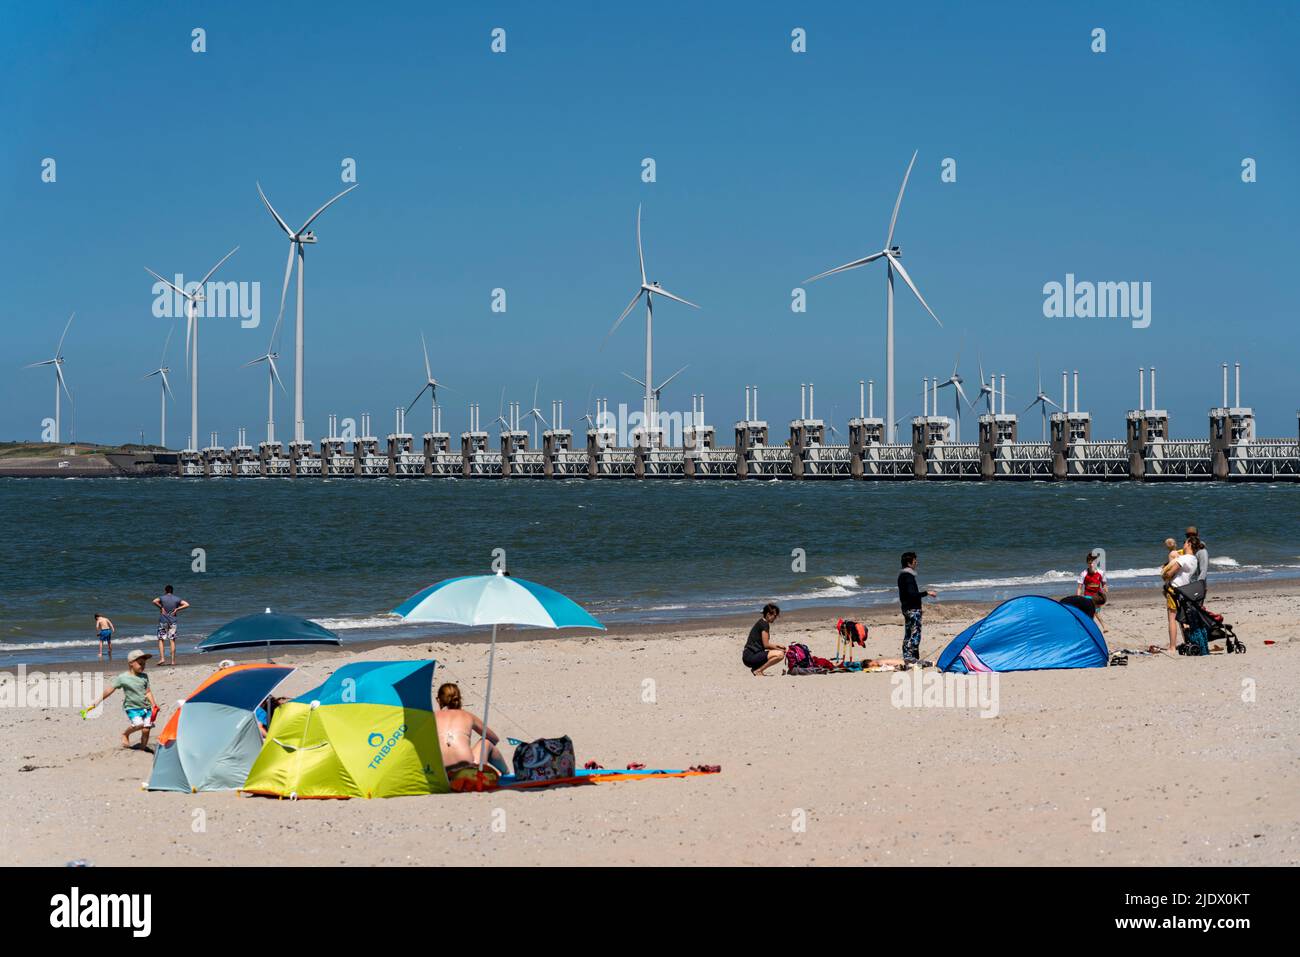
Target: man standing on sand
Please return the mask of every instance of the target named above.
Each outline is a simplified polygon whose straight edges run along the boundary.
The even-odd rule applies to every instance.
[[[142,736],[137,749],[147,750],[154,717],[158,707],[150,686],[149,678],[145,671],[145,664],[150,655],[140,650],[132,650],[128,656],[128,670],[114,678],[99,700],[81,712],[82,717],[109,697],[119,688],[123,690],[124,696],[123,704],[128,726],[122,733],[122,748],[127,749],[132,747],[128,736],[138,731]]]
[[[916,576],[917,554],[911,550],[902,554],[901,559],[902,569],[898,578],[898,588],[900,604],[905,623],[905,628],[902,646],[902,658],[907,666],[915,665],[918,661],[922,631],[922,598],[926,596],[933,598],[938,597],[934,590],[922,590],[918,584]]]
[[[164,642],[169,640],[171,648],[171,665],[176,665],[176,650],[177,618],[179,613],[190,606],[188,602],[175,595],[171,584],[165,586],[164,594],[153,600],[152,604],[158,607],[160,612],[157,635],[159,647],[160,664],[167,664],[164,650]]]

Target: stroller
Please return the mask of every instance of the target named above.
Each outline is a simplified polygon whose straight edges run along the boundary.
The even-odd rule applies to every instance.
[[[1210,645],[1222,641],[1226,653],[1246,653],[1246,647],[1235,635],[1232,625],[1225,622],[1222,616],[1205,608],[1199,592],[1190,594],[1182,589],[1166,586],[1167,593],[1174,599],[1177,619],[1183,629],[1184,641],[1178,648],[1179,654],[1191,656],[1210,655]]]

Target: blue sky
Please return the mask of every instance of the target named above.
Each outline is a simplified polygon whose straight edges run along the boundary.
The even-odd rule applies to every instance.
[[[323,435],[328,414],[372,413],[381,434],[422,384],[421,330],[446,383],[445,425],[460,432],[471,399],[493,418],[502,386],[526,407],[538,376],[544,412],[560,397],[575,424],[590,390],[635,405],[638,392],[618,374],[643,368],[644,319],[633,315],[602,352],[599,343],[637,286],[634,215],[643,201],[649,274],[703,307],[656,309],[656,378],[691,364],[664,396],[665,408],[684,409],[700,390],[723,438],[742,409],[744,383],[761,384],[764,417],[778,424],[798,413],[798,383],[816,381],[819,414],[844,421],[856,410],[858,378],[874,378],[883,409],[884,275],[874,266],[809,286],[808,313],[791,313],[790,293],[806,276],[880,249],[901,175],[914,148],[920,152],[896,231],[910,272],[945,325],[941,330],[899,285],[897,365],[899,414],[918,412],[920,377],[948,373],[964,338],[961,373],[974,384],[977,358],[1007,374],[1012,406],[1030,402],[1039,356],[1048,393],[1059,396],[1061,368],[1079,368],[1098,436],[1117,436],[1136,397],[1136,367],[1155,365],[1176,436],[1201,436],[1219,393],[1219,362],[1240,361],[1262,435],[1296,434],[1296,221],[1300,221],[1298,9],[1271,4],[911,4],[463,4],[175,3],[7,5],[0,37],[0,291],[0,438],[34,438],[53,405],[48,371],[19,368],[50,354],[69,311],[79,313],[64,350],[82,440],[156,439],[159,395],[147,381],[166,336],[144,267],[195,279],[232,246],[242,246],[220,276],[262,285],[262,327],[213,318],[203,325],[201,427],[230,444],[242,424],[256,442],[265,421],[265,373],[238,366],[267,349],[288,245],[256,196],[257,180],[293,226],[339,189],[342,158],[355,158],[360,187],[321,217],[307,267],[307,434]],[[1043,318],[1043,284],[1070,273],[1086,281],[1150,281],[1153,322]],[[169,409],[169,438],[178,445],[188,417],[181,330],[168,356],[179,401]],[[280,369],[292,389],[292,335],[284,336]],[[808,53],[790,52],[792,28],[807,29]],[[290,399],[277,397],[278,429],[288,435]],[[1242,158],[1258,161],[1258,183],[1241,183]],[[1092,28],[1107,29],[1107,53],[1090,52]],[[507,53],[489,51],[492,28],[506,29]],[[192,28],[207,30],[207,53],[191,53]],[[492,288],[507,290],[507,313],[490,311]],[[641,182],[642,158],[656,159],[657,183]],[[41,182],[42,158],[57,160],[57,182]],[[956,159],[957,182],[940,182],[940,163]]]

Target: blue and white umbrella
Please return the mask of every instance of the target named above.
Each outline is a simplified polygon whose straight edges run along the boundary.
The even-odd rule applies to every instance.
[[[508,576],[500,572],[493,575],[459,577],[438,582],[418,592],[394,609],[393,613],[413,622],[449,623],[469,626],[492,625],[488,675],[483,718],[484,728],[488,727],[497,631],[499,624],[510,624],[554,629],[567,628],[587,628],[604,630],[604,626],[584,609],[564,595],[536,583]],[[485,741],[478,768],[481,773],[488,749]]]

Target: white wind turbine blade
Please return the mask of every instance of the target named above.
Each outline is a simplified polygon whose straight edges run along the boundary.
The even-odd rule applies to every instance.
[[[223,264],[240,248],[236,246],[212,267],[198,284],[200,292],[207,282],[217,270]]]
[[[1023,411],[1027,412],[1031,409],[1042,400],[1042,396],[1039,396],[1028,405],[1027,405]]]
[[[64,341],[74,318],[75,318],[75,311],[70,316],[66,324],[56,349],[56,357],[60,355]]]
[[[55,363],[56,373],[56,377],[60,386],[62,387],[64,392],[71,401],[72,396],[66,384],[65,378],[62,370],[61,363]]]
[[[892,246],[892,237],[894,233],[897,218],[904,192],[912,169],[919,151],[915,151],[909,163],[904,177],[894,206],[886,241],[885,248],[888,249]]]
[[[645,384],[643,381],[628,373],[622,372],[621,374],[625,377],[644,388]]]
[[[265,354],[248,361],[241,366],[241,368],[246,368],[268,360],[269,358],[269,354]]]
[[[532,409],[536,412],[540,383],[540,379],[535,380],[534,399],[532,405]]]
[[[424,362],[426,370],[426,379],[431,383],[433,379],[427,351],[427,347],[422,330],[420,334],[421,339]]]
[[[258,192],[265,206],[285,233],[291,239],[295,238],[294,232],[289,228],[287,224],[274,208],[265,195],[261,187],[260,182],[256,184]]]
[[[645,287],[639,289],[631,301],[610,329],[602,343],[601,348],[603,348],[605,344],[614,333],[636,305],[640,298],[645,292]]]
[[[826,271],[804,280],[805,283],[810,283],[834,274],[854,269],[874,261],[885,255],[884,251],[876,253]]]
[[[168,396],[175,402],[175,398],[170,386],[165,370],[159,370],[164,388]]]
[[[430,386],[427,382],[414,398],[406,410],[408,414],[421,397],[430,387]]]
[[[273,348],[284,314],[288,288],[292,272],[296,247],[295,243],[291,242],[282,286],[282,292],[278,316],[273,331],[271,342],[271,348]]]
[[[886,254],[889,262],[902,278],[926,310],[942,328],[942,323],[935,314],[924,299],[919,290],[897,258],[892,255]]]
[[[637,217],[637,245],[642,284],[644,287],[647,283],[643,251],[641,231],[642,206],[639,202]]]
[[[34,368],[54,364],[58,361],[55,359],[48,359],[25,365],[23,368]]]
[[[968,406],[972,406],[973,404],[968,398],[965,393],[960,382],[954,381],[952,383],[956,390],[962,401],[966,402]]]
[[[268,354],[267,359],[273,377],[281,389],[283,394],[287,395],[287,390],[278,372],[273,355]]]
[[[144,267],[153,277],[180,295],[188,301],[190,297],[185,291],[179,288],[173,283],[165,279],[155,272],[147,267]]]
[[[675,295],[657,285],[645,287],[647,294],[659,295],[672,300],[699,309],[698,305]]]
[[[313,221],[326,209],[345,195],[355,189],[360,184],[353,184],[332,198],[314,212],[298,231],[298,235],[307,230]]]
[[[166,357],[171,337],[174,332],[175,327],[174,323],[169,329],[162,352],[160,359],[160,369],[166,365]]]
[[[662,382],[660,384],[656,389],[656,394],[670,383],[674,379],[689,367],[688,365],[682,367]]]

